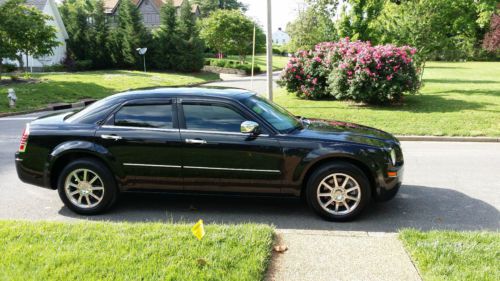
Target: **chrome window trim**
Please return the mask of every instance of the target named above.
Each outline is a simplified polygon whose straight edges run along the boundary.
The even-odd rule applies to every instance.
[[[245,136],[249,136],[253,134],[248,133],[235,132],[221,131],[217,131],[199,130],[181,129],[180,128],[180,132],[183,133],[183,132],[188,133],[202,133],[221,134],[232,135]],[[259,134],[255,136],[262,137],[267,137],[270,135],[266,134]]]
[[[281,171],[277,170],[268,170],[254,169],[250,169],[232,168],[228,168],[214,167],[210,167],[192,166],[184,166],[184,168],[189,169],[197,169],[216,170],[221,170],[236,171],[240,171],[259,172],[277,173],[281,173]]]
[[[104,125],[100,127],[102,128],[119,129],[128,129],[147,130],[156,131],[175,132],[179,132],[179,129],[168,129],[156,128],[142,127],[124,126],[105,125]]]
[[[131,163],[125,163],[122,165],[127,166],[131,166],[148,167],[153,167],[170,168],[182,168],[182,166],[176,165],[165,165],[149,164]]]

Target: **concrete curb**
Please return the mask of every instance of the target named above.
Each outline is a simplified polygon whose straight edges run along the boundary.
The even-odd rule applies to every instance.
[[[401,141],[415,141],[438,142],[488,142],[493,143],[500,142],[500,138],[498,137],[459,137],[439,136],[395,136]]]

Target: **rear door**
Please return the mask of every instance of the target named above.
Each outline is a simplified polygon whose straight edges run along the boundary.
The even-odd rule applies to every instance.
[[[106,148],[117,163],[122,166],[122,186],[129,189],[169,189],[178,190],[182,189],[181,142],[174,99],[142,99],[128,102],[122,105],[95,134],[102,146]]]
[[[185,190],[216,191],[245,192],[279,193],[283,175],[283,152],[279,141],[273,136],[268,134],[265,128],[261,127],[264,131],[258,136],[240,133],[240,126],[243,121],[257,121],[235,103],[216,100],[200,100],[183,98],[180,103],[179,112],[181,138],[183,142],[183,166],[184,186]]]

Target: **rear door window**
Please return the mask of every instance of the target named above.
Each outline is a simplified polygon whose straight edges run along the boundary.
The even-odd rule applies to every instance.
[[[152,105],[148,104],[146,105],[124,105],[119,111],[115,113],[114,120],[114,126],[140,127],[145,128],[173,129],[172,104],[156,104]]]

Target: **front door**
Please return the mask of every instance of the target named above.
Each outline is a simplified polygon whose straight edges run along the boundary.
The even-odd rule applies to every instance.
[[[177,113],[171,99],[150,99],[142,99],[126,103],[95,133],[100,142],[110,153],[115,159],[116,164],[121,166],[124,175],[117,175],[122,180],[121,185],[127,189],[182,189],[181,143],[179,131],[177,124]]]
[[[257,136],[240,133],[240,124],[245,120],[253,121],[249,115],[233,104],[224,102],[182,99],[179,110],[179,121],[181,138],[184,143],[182,150],[184,186],[185,190],[248,192],[279,193],[283,174],[283,153],[279,141],[265,132]]]

